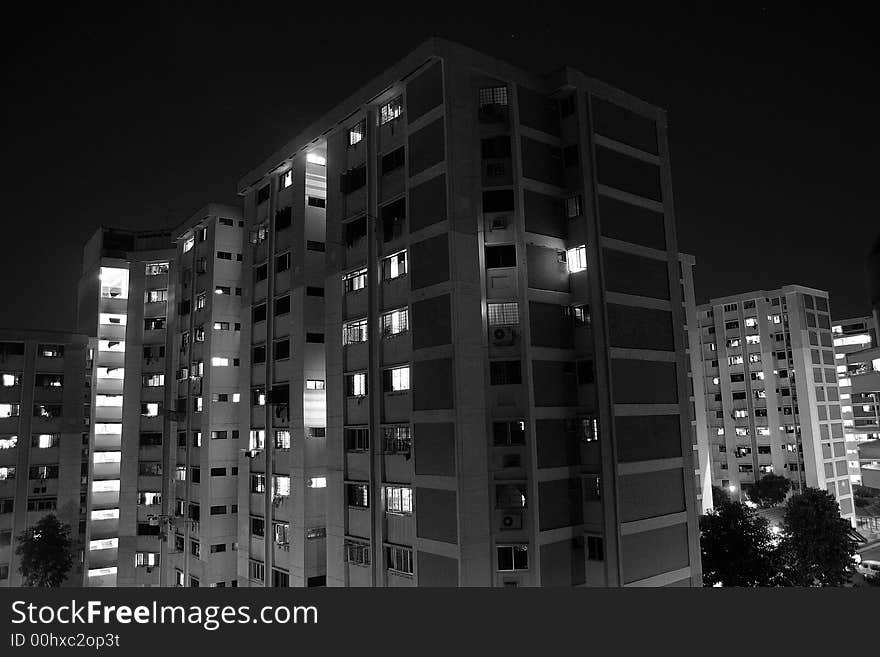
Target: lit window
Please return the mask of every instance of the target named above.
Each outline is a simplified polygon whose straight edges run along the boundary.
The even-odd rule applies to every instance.
[[[159,289],[155,290],[150,290],[146,291],[145,296],[145,303],[154,303],[167,301],[168,295],[167,289]]]
[[[380,125],[383,125],[399,117],[403,112],[403,96],[398,96],[380,107],[379,115]]]
[[[144,375],[142,381],[143,379],[143,386],[148,387],[159,387],[164,385],[164,374],[151,374],[149,375]]]
[[[308,479],[307,486],[310,488],[326,488],[327,482],[325,477],[316,477]]]
[[[229,359],[225,357],[220,357],[214,356],[216,357],[212,357],[211,362],[212,366],[225,367],[229,365]]]
[[[384,389],[387,392],[410,390],[410,370],[409,366],[405,366],[383,371]]]
[[[15,417],[20,416],[20,403],[0,403],[0,418]]]
[[[126,325],[126,315],[121,314],[99,313],[99,323],[102,325]]]
[[[102,267],[100,271],[101,295],[104,298],[119,299],[128,299],[128,291],[129,273],[127,269]]]
[[[866,334],[858,334],[834,339],[834,346],[836,347],[856,345],[869,345],[871,341],[870,335]]]
[[[722,427],[718,427],[717,430],[717,435],[720,436],[724,436],[725,434],[725,429]]]
[[[394,279],[407,274],[407,251],[402,251],[398,253],[382,259],[380,264],[381,274],[381,278],[385,281]]]
[[[183,247],[183,253],[189,252],[193,247],[195,243],[195,238],[196,237],[192,236],[185,240]]]
[[[169,262],[161,262],[159,263],[151,263],[146,265],[145,272],[147,276],[166,274],[169,272]]]
[[[388,570],[403,575],[412,575],[414,571],[413,568],[413,556],[412,549],[394,546],[386,546],[385,551]]]
[[[292,185],[292,170],[287,170],[289,171],[285,172],[280,176],[281,186],[282,189],[286,189]]]
[[[326,158],[315,153],[307,153],[307,162],[313,164],[321,166],[326,166]]]
[[[273,497],[289,497],[290,493],[290,477],[282,475],[273,475],[273,480],[272,493]]]
[[[366,287],[367,279],[367,269],[365,268],[346,274],[343,279],[345,293],[347,293],[359,290]]]
[[[265,430],[260,429],[260,430],[250,430],[249,446],[249,450],[262,450],[265,446]]]
[[[500,326],[519,325],[519,320],[518,303],[513,302],[509,303],[488,303],[488,322],[489,326]],[[583,311],[582,307],[578,308]]]
[[[346,345],[355,343],[366,342],[368,337],[367,318],[348,322],[343,325],[343,344]]]
[[[388,337],[406,332],[408,329],[408,309],[404,308],[384,314],[381,318],[382,333],[383,337]]]
[[[760,343],[760,334],[755,334],[753,335],[746,335],[746,344],[751,345],[755,345]]]
[[[306,381],[306,389],[311,390],[325,390],[325,380],[314,380],[310,379]]]
[[[484,87],[479,90],[479,107],[482,108],[489,105],[493,105],[508,106],[508,90],[506,86],[497,86],[495,87]]]
[[[383,490],[383,495],[385,502],[385,508],[386,512],[394,514],[412,514],[412,488],[399,486],[385,486]]]
[[[0,468],[0,481],[11,480],[15,478],[16,468],[12,466],[4,466]]]
[[[362,141],[365,135],[365,121],[362,121],[357,124],[348,130],[348,145],[353,146]]]
[[[409,425],[399,425],[397,426],[383,427],[383,452],[387,454],[398,454],[407,455],[411,454],[412,446],[412,434]]]
[[[743,363],[743,358],[740,354],[736,356],[728,357],[728,364],[731,365],[739,365]]]
[[[12,449],[17,446],[18,438],[17,436],[13,435],[14,436],[0,437],[0,450]]]
[[[757,317],[746,317],[745,319],[744,317],[744,322],[745,326],[749,328],[753,328],[757,326],[758,322]]]
[[[570,274],[582,271],[587,268],[587,258],[585,244],[577,247],[567,250],[566,255],[566,260]]]
[[[275,430],[275,436],[274,445],[276,449],[290,449],[291,438],[289,430]]]
[[[366,373],[359,373],[346,376],[346,393],[348,397],[357,396],[365,396],[367,393],[367,380]]]

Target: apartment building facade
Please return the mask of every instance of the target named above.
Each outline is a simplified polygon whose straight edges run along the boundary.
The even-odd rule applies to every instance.
[[[83,273],[79,283],[78,329],[89,336],[89,347],[94,355],[89,372],[91,418],[90,447],[92,454],[88,508],[88,529],[89,549],[86,556],[87,586],[155,586],[159,585],[160,522],[168,441],[171,431],[168,409],[172,407],[166,380],[166,367],[170,349],[169,310],[174,308],[173,288],[169,284],[174,262],[170,231],[135,232],[101,227],[86,244],[83,252]]]
[[[238,575],[239,586],[309,587],[326,585],[326,507],[327,503],[325,331],[324,320],[324,261],[326,250],[326,219],[327,181],[325,149],[318,144],[284,161],[248,190],[242,190],[249,241],[244,253],[243,298],[250,312],[242,331],[241,390],[249,397],[239,410],[244,444],[239,462]]]
[[[240,385],[241,371],[240,338],[242,331],[242,281],[244,222],[240,208],[218,204],[207,204],[174,231],[176,267],[172,270],[171,283],[176,301],[170,322],[172,352],[167,355],[166,384],[173,391],[172,442],[165,476],[167,505],[161,524],[168,537],[161,544],[161,584],[166,586],[211,587],[237,586],[237,549],[238,471],[240,451],[239,409],[246,400]]]
[[[274,300],[272,272],[281,247],[272,243],[285,216],[288,175],[293,175],[294,266],[300,263],[304,285],[323,286],[324,321],[307,312],[304,321],[325,335],[326,459],[326,582],[334,586],[700,586],[701,581],[681,283],[663,111],[570,69],[539,77],[452,43],[431,39],[338,106],[240,181],[246,219],[258,242],[244,261],[254,308]],[[297,415],[299,368],[284,380],[262,346],[274,344],[277,316],[261,330],[263,310],[253,321],[252,384],[261,390],[288,380],[290,397],[268,393],[268,412],[252,406],[250,421],[258,456],[241,461],[256,478],[248,487],[252,515],[262,522],[250,527],[239,517],[242,585],[268,583],[274,558],[259,533],[269,526],[268,484],[259,477],[271,457],[270,420],[278,415],[276,401],[290,409],[291,432],[306,432],[309,420]],[[321,219],[311,221],[299,180],[309,179],[309,161],[323,167],[326,196]],[[291,480],[292,498],[312,475],[306,439],[304,467]],[[304,358],[313,353],[305,335]]]
[[[708,453],[700,454],[700,462],[711,464],[703,474],[715,485],[725,488],[741,498],[760,477],[771,472],[789,478],[795,491],[808,487],[826,489],[837,498],[842,516],[854,523],[854,511],[827,292],[792,284],[773,291],[756,291],[715,299],[697,308],[697,321],[692,326],[692,360],[695,376],[702,375],[705,381],[705,401],[708,430]]]
[[[84,398],[86,370],[90,356],[87,336],[71,333],[0,329],[0,587],[21,585],[18,558],[15,554],[18,535],[49,513],[56,515],[62,523],[69,525],[74,559],[73,567],[65,582],[65,586],[81,586],[84,578],[84,554],[88,549],[86,526],[89,464],[89,399]]]
[[[859,443],[880,438],[880,405],[877,391],[861,389],[864,378],[858,382],[860,390],[855,393],[852,388],[852,382],[854,378],[864,375],[872,371],[871,358],[864,357],[873,348],[877,347],[877,328],[872,315],[835,321],[832,326],[845,437],[850,479],[852,484],[861,484],[862,480],[859,459]]]

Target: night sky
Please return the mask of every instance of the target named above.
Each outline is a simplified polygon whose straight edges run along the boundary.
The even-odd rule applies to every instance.
[[[829,290],[835,317],[869,313],[862,260],[880,228],[873,205],[878,176],[875,36],[868,15],[819,13],[811,7],[781,10],[747,2],[723,9],[665,8],[581,9],[578,16],[552,3],[478,3],[442,10],[427,5],[420,15],[366,15],[340,5],[324,16],[304,15],[301,3],[237,4],[228,14],[210,5],[191,10],[152,4],[149,10],[82,11],[32,3],[34,10],[3,8],[3,225],[0,327],[67,329],[75,326],[75,285],[80,273],[82,245],[100,224],[132,228],[172,227],[209,201],[234,202],[236,181],[316,118],[431,35],[446,37],[539,73],[570,65],[668,110],[679,247],[697,257],[697,299],[795,283]],[[378,4],[360,4],[361,12]]]

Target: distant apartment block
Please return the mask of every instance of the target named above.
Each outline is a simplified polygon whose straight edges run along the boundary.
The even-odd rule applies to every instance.
[[[239,208],[209,203],[174,231],[176,265],[170,278],[176,304],[171,310],[170,358],[166,362],[166,388],[171,391],[174,411],[166,471],[167,503],[162,525],[167,531],[167,540],[161,544],[163,586],[237,587],[238,471],[241,452],[240,408],[247,405],[247,393],[240,387],[242,318],[249,319],[242,303],[242,276],[244,241],[244,222]]]
[[[240,463],[239,574],[240,586],[299,586],[322,582],[335,586],[701,586],[701,580],[682,290],[663,111],[569,68],[542,76],[528,73],[456,44],[431,39],[363,87],[246,176],[239,185],[252,244],[245,250],[243,296],[253,319],[243,330],[242,374],[252,393],[241,417],[250,444]]]
[[[855,393],[852,388],[853,379],[872,371],[871,358],[867,358],[871,349],[877,347],[877,328],[871,315],[862,317],[844,320],[834,321],[832,328],[833,333],[843,421],[850,478],[853,484],[862,484],[859,460],[859,443],[880,438],[880,405],[877,391],[861,389],[866,379],[860,379],[857,384],[861,391]]]
[[[700,453],[700,463],[710,464],[702,473],[707,480],[703,486],[715,485],[730,490],[737,497],[764,475],[772,472],[790,478],[795,491],[808,487],[826,489],[837,498],[842,516],[854,523],[854,513],[834,347],[827,292],[794,285],[771,291],[756,291],[715,299],[697,308],[697,322],[692,325],[691,355],[694,375],[704,377],[708,453]]]
[[[158,557],[160,549],[160,525],[149,517],[161,514],[166,438],[170,435],[169,416],[170,400],[165,383],[167,355],[170,349],[169,312],[175,302],[169,283],[174,254],[170,248],[171,238],[169,231],[133,232],[101,227],[83,248],[83,272],[79,285],[79,330],[89,336],[89,346],[93,355],[88,374],[91,412],[90,448],[92,453],[88,507],[89,550],[86,555],[87,586],[154,586],[159,584]]]
[[[83,394],[89,350],[87,336],[70,333],[0,329],[0,586],[21,586],[18,559],[15,554],[18,534],[34,524],[43,516],[51,512],[70,527],[75,562],[64,585],[82,586],[84,574],[84,555],[89,548],[86,529],[89,465],[89,405]]]

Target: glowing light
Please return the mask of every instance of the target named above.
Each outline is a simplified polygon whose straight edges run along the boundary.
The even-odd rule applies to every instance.
[[[89,577],[97,577],[113,575],[117,575],[117,569],[116,565],[111,567],[100,568],[94,569],[89,569],[88,574]]]
[[[307,162],[318,165],[325,166],[326,164],[326,158],[310,152],[307,156]]]

